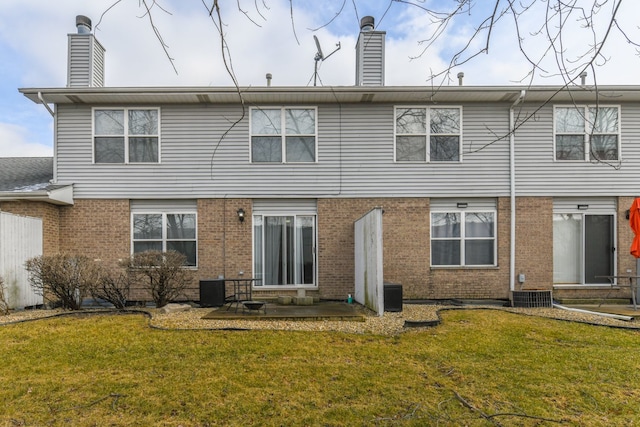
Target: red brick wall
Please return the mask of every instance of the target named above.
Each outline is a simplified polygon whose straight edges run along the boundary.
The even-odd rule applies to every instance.
[[[634,197],[618,197],[617,224],[617,250],[618,274],[636,274],[636,258],[630,254],[630,248],[634,237],[634,233],[630,226],[629,221],[626,217],[626,211],[629,210],[634,199]]]
[[[95,260],[100,260],[107,267],[117,267],[119,260],[126,258],[130,255],[130,225],[129,200],[109,200],[77,199],[74,206],[65,206],[60,209],[60,252],[64,253],[84,255]]]
[[[445,299],[451,298],[468,299],[509,299],[509,271],[510,221],[509,198],[499,198],[497,208],[497,266],[482,268],[432,268],[428,283],[428,291],[422,296],[416,296],[422,298]]]
[[[626,212],[630,207],[635,197],[619,197],[617,211],[616,236],[617,246],[616,250],[617,272],[618,275],[636,275],[636,259],[630,253],[630,247],[634,237],[634,234],[629,225],[629,221],[626,218]],[[561,300],[582,299],[614,298],[631,299],[630,289],[625,287],[615,290],[611,290],[605,287],[599,289],[591,288],[578,288],[574,289],[558,288],[554,289],[554,296]],[[620,283],[627,284],[623,279]]]
[[[239,277],[239,272],[244,272],[243,277],[252,277],[252,202],[248,199],[199,199],[198,204],[198,268],[195,275],[194,287],[188,295],[196,301],[199,297],[199,280],[208,279],[214,279],[221,275],[228,278],[234,278]],[[240,223],[237,212],[241,207],[245,212],[245,221]]]
[[[508,198],[498,198],[498,266],[489,268],[430,268],[429,198],[365,199],[318,199],[318,252],[319,296],[328,299],[343,299],[354,290],[354,222],[376,206],[383,207],[384,281],[403,284],[404,299],[491,298],[509,298],[510,215]],[[0,209],[15,214],[43,218],[45,254],[62,252],[83,254],[113,267],[130,254],[130,213],[128,200],[81,200],[73,206],[56,206],[40,202],[1,202]],[[198,299],[198,280],[216,278],[220,275],[236,278],[241,270],[245,277],[252,277],[252,203],[250,199],[200,199],[198,203],[198,265],[188,297]],[[516,272],[525,274],[526,280],[522,287],[516,280],[516,289],[551,289],[553,280],[553,200],[549,197],[518,197],[517,202]],[[627,252],[634,236],[624,215],[634,198],[621,196],[618,203],[617,250],[618,274],[625,274],[628,269],[635,273],[635,259]],[[607,291],[555,289],[554,295],[577,298],[597,297]],[[239,208],[244,209],[246,219],[241,224],[236,213]],[[278,295],[288,292],[270,291],[262,295]],[[624,297],[629,291],[622,290],[617,295]]]
[[[517,197],[516,202],[517,209],[516,214],[516,260],[515,267],[516,271],[515,290],[528,289],[552,289],[553,285],[553,199],[549,197]],[[525,282],[522,284],[518,282],[517,277],[521,273],[525,275]]]
[[[319,289],[321,297],[343,299],[354,290],[354,222],[376,206],[384,209],[383,224],[384,280],[403,285],[403,298],[408,299],[481,298],[509,298],[508,278],[509,266],[509,222],[508,199],[500,199],[498,203],[498,266],[490,268],[430,268],[429,198],[394,198],[390,199],[318,199],[319,261]]]

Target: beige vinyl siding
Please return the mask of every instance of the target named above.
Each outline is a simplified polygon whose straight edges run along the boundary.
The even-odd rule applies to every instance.
[[[542,107],[526,105],[521,113],[522,116],[533,116],[533,118],[522,125],[516,132],[516,184],[518,196],[633,196],[640,193],[638,174],[640,163],[640,104],[621,104],[621,127],[620,161],[604,162],[569,161],[556,161],[554,153],[553,112],[553,104]],[[606,103],[601,99],[600,106],[620,104]]]

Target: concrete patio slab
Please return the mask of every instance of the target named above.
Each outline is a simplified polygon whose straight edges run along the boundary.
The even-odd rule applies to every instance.
[[[253,310],[243,309],[242,303],[238,305],[237,310],[234,303],[230,308],[228,304],[222,307],[213,310],[201,318],[204,319],[229,320],[233,319],[244,320],[324,320],[347,321],[365,321],[365,308],[357,304],[349,304],[342,302],[321,301],[312,305],[281,305],[271,302],[267,302],[265,311],[261,310]]]

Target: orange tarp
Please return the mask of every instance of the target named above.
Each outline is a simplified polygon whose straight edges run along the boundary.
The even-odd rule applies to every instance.
[[[630,250],[631,255],[637,258],[640,258],[640,198],[636,198],[633,202],[630,209],[629,218],[630,227],[631,227],[635,234]]]

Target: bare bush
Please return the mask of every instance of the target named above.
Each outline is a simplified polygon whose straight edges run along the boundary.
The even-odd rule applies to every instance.
[[[88,295],[100,276],[100,267],[87,257],[78,255],[56,254],[57,255],[38,256],[25,261],[25,267],[29,274],[30,283],[34,292],[48,299],[56,298],[61,304],[64,309],[79,310],[81,306],[83,298]]]
[[[128,269],[132,279],[141,287],[149,291],[152,299],[158,308],[161,307],[183,295],[184,291],[191,281],[193,275],[191,270],[185,268],[186,264],[186,258],[183,254],[173,251],[164,252],[158,251],[146,251],[132,255],[128,260],[121,264]]]
[[[9,313],[9,306],[6,299],[4,291],[4,282],[2,277],[0,275],[0,313],[6,315]]]
[[[112,272],[104,271],[95,284],[89,291],[94,299],[101,299],[113,304],[115,308],[121,310],[125,308],[126,304],[129,299],[131,284],[129,277],[125,272]]]

